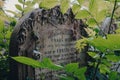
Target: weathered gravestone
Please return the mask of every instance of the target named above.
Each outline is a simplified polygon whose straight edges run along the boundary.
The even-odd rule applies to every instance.
[[[78,53],[75,48],[75,42],[76,40],[81,38],[81,36],[85,36],[87,35],[84,29],[85,26],[81,20],[78,20],[74,19],[74,16],[70,8],[68,11],[68,12],[63,15],[60,11],[60,10],[59,6],[57,6],[52,9],[46,10],[42,9],[38,9],[34,10],[26,15],[22,18],[20,20],[17,24],[12,34],[10,44],[10,56],[24,56],[32,58],[40,61],[44,58],[46,57],[51,59],[54,63],[64,65],[73,62],[80,62],[84,64],[86,60],[85,53],[83,54],[78,54]],[[43,75],[45,78],[43,79],[48,80],[57,80],[57,78],[55,76],[56,73],[62,73],[62,71],[56,72],[51,71],[46,69],[34,69],[30,67],[26,66],[11,60],[10,63],[10,80],[27,80],[27,78],[29,78],[33,80],[40,80],[40,79]]]

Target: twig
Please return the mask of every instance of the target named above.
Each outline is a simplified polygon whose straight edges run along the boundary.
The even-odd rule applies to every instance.
[[[92,80],[95,80],[96,75],[99,65],[100,65],[103,53],[100,53],[100,59],[99,59],[95,69],[94,76],[93,74]]]
[[[112,24],[114,14],[116,9],[117,1],[118,0],[115,0],[114,4],[114,8],[113,9],[111,18],[109,28],[108,35],[110,32],[110,28]]]

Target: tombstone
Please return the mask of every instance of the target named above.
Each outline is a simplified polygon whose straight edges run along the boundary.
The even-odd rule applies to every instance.
[[[87,35],[84,29],[85,26],[81,20],[78,20],[74,19],[74,16],[71,9],[70,9],[63,15],[60,11],[60,10],[59,6],[57,6],[53,8],[48,10],[40,9],[36,9],[30,12],[20,19],[17,24],[12,34],[10,42],[10,50],[9,48],[10,54],[8,55],[13,56],[24,56],[32,58],[40,61],[44,58],[46,57],[51,59],[55,64],[65,65],[72,62],[80,62],[84,64],[86,63],[86,55],[84,52],[79,54],[76,50],[75,47],[75,41],[81,38],[81,36],[87,36]],[[16,62],[16,61],[11,60],[10,63],[10,80],[42,80],[41,78],[44,76],[44,78],[43,80],[58,80],[58,78],[53,74],[59,73],[63,73],[63,71],[57,71],[59,72],[52,71],[45,69],[35,69],[29,66],[24,65]]]

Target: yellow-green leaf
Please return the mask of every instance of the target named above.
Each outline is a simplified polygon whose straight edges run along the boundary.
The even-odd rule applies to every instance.
[[[61,4],[60,9],[61,7],[61,11],[64,15],[65,11],[66,13],[68,9],[69,9],[70,5],[70,0],[61,0]]]
[[[22,7],[18,4],[15,5],[15,6],[18,10],[22,11],[23,10]]]
[[[80,10],[81,6],[77,4],[73,4],[72,9],[73,13],[75,14]]]
[[[53,8],[55,6],[59,4],[58,0],[42,0],[39,6],[47,9]]]
[[[80,11],[76,14],[75,18],[77,19],[81,19],[88,18],[90,15],[87,10],[78,10]]]

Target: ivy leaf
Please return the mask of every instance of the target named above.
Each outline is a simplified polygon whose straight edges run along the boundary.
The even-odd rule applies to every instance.
[[[15,6],[18,10],[23,11],[22,7],[18,4],[15,5]]]
[[[87,25],[88,23],[89,27],[95,27],[97,24],[94,18],[91,18],[87,20]]]
[[[42,0],[42,1],[39,5],[40,7],[48,9],[52,8],[57,5],[58,5],[59,1],[58,3],[58,0]]]
[[[75,14],[80,10],[81,6],[77,4],[73,4],[72,9],[73,13]]]
[[[88,18],[90,15],[87,10],[78,10],[80,11],[76,14],[75,18],[77,19],[81,19]]]
[[[61,11],[63,14],[66,13],[70,6],[70,0],[61,0],[61,7],[60,5]]]

